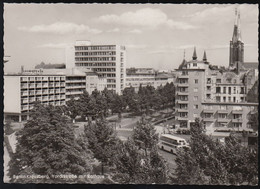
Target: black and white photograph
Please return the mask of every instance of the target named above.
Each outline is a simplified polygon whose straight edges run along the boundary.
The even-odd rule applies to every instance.
[[[3,152],[4,183],[82,184],[122,184],[215,185],[258,186],[258,72],[258,28],[259,4],[148,4],[51,3],[4,3],[3,44],[4,51],[3,62],[3,125],[4,131]]]

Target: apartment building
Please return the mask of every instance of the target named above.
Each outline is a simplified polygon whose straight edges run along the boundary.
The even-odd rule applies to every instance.
[[[226,130],[230,130],[228,131],[234,130],[239,131],[246,130],[250,131],[251,129],[252,131],[251,126],[249,123],[249,116],[257,111],[258,105],[258,103],[253,103],[241,102],[237,103],[231,102],[202,102],[203,110],[201,114],[202,120],[208,131],[212,129],[225,131]]]
[[[94,72],[98,73],[99,76],[107,78],[107,84],[106,86],[108,90],[112,90],[120,94],[125,87],[125,83],[126,69],[125,70],[126,62],[126,50],[124,46],[116,45],[93,45],[88,41],[77,41],[75,45],[75,67],[79,69],[87,69]]]
[[[205,124],[206,128],[234,128],[247,130],[250,126],[248,124],[248,115],[257,108],[258,104],[256,103],[247,103],[246,100],[247,88],[250,88],[245,78],[250,77],[250,83],[254,83],[258,79],[256,75],[252,76],[253,70],[245,70],[238,73],[233,71],[222,71],[218,69],[211,69],[207,60],[205,51],[204,56],[202,61],[197,60],[196,49],[194,49],[192,60],[187,62],[185,59],[176,71],[177,75],[176,84],[176,123],[177,127],[185,128],[189,128],[192,123],[198,118]]]
[[[42,75],[28,74],[14,74],[10,75],[4,75],[4,114],[5,118],[9,117],[20,121],[28,119],[29,114],[33,107],[34,101],[39,101],[46,105],[65,105],[66,93],[65,86],[65,81],[66,79],[64,75],[60,75],[58,74],[54,75],[40,74]]]

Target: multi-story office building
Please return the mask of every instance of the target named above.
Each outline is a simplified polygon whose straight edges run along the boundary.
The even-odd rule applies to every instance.
[[[15,75],[4,75],[4,110],[5,118],[10,117],[14,118],[15,116],[19,121],[27,119],[35,101],[39,101],[46,105],[50,104],[51,105],[65,105],[65,98],[66,100],[65,91],[65,76],[57,74],[55,75],[51,75],[43,74],[39,75],[31,74],[19,74]]]
[[[137,93],[141,84],[142,86],[143,87],[147,86],[149,85],[154,86],[155,80],[155,70],[151,68],[130,68],[126,70],[126,87],[132,87],[134,88]]]
[[[106,86],[108,90],[112,90],[120,94],[125,86],[125,78],[126,72],[125,68],[126,62],[126,51],[124,46],[116,45],[93,45],[88,41],[77,41],[75,47],[75,64],[76,68],[88,69],[97,73],[101,76],[107,78],[107,86]]]

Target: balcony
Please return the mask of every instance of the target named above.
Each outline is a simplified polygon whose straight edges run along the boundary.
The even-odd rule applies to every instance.
[[[189,77],[189,75],[187,74],[183,75],[179,75],[178,78],[183,79],[181,78],[185,79],[188,79]]]
[[[182,92],[177,92],[177,95],[188,95],[188,91],[180,91]]]
[[[227,110],[219,110],[216,112],[226,114],[230,112]]]
[[[190,102],[187,100],[177,100],[176,103],[179,104],[188,104]]]
[[[41,88],[42,86],[42,84],[36,84],[36,88]]]
[[[188,119],[188,117],[181,117],[177,116],[179,117],[176,116],[176,119],[179,121],[187,121]]]
[[[28,99],[22,99],[22,105],[24,103],[28,103]]]
[[[217,118],[217,122],[222,123],[228,123],[230,120],[226,118]]]
[[[243,110],[232,110],[232,114],[242,114],[243,112]]]
[[[28,95],[28,91],[24,91],[26,92],[22,92],[22,96],[27,96]]]
[[[232,119],[232,123],[242,123],[243,122],[242,118],[235,118],[237,119]]]
[[[44,84],[43,83],[42,88],[47,88],[48,86],[48,84]]]
[[[177,112],[188,112],[188,109],[177,109]]]
[[[216,120],[212,117],[208,118],[203,118],[203,121],[206,122],[215,122]]]
[[[35,85],[34,84],[30,84],[29,87],[30,88],[35,88]]]
[[[180,87],[189,87],[189,83],[177,83],[177,86]]]
[[[28,85],[27,84],[23,84],[22,83],[21,88],[24,89],[28,88]]]
[[[214,114],[215,112],[215,110],[203,109],[203,113],[210,113]]]

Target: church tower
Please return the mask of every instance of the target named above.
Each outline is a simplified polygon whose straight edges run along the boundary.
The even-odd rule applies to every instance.
[[[242,41],[241,37],[240,22],[240,12],[236,9],[235,13],[236,17],[234,27],[233,36],[231,41],[230,42],[230,55],[229,68],[232,70],[236,70],[237,75],[238,74],[243,66],[244,58],[244,44]]]

